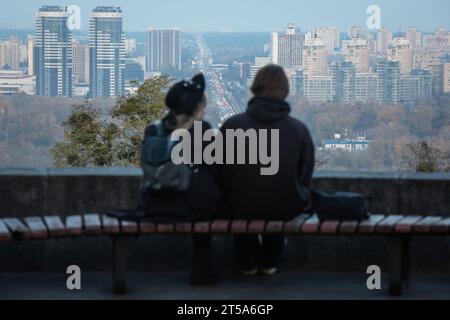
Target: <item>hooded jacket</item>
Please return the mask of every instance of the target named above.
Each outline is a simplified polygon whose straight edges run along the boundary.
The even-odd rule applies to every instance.
[[[270,130],[279,129],[279,171],[274,175],[262,175],[261,170],[264,166],[258,161],[257,165],[248,164],[242,165],[236,164],[219,166],[219,182],[230,208],[234,219],[244,219],[289,220],[297,216],[303,211],[305,204],[304,197],[301,196],[301,186],[309,187],[314,167],[314,146],[309,132],[304,124],[290,116],[291,109],[288,103],[264,97],[256,97],[250,100],[246,113],[235,116],[226,121],[221,129],[226,147],[227,141],[225,132],[229,129],[241,129],[245,131],[249,129],[267,129],[270,138]],[[247,142],[245,148],[248,159],[249,146]],[[268,155],[273,155],[270,144]]]

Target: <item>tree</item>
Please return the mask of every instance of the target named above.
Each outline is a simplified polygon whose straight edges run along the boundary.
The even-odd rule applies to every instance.
[[[440,149],[431,146],[425,141],[414,144],[408,144],[409,152],[410,150],[411,157],[408,161],[409,166],[415,169],[416,172],[423,173],[432,173],[446,171],[446,172],[450,171],[450,165],[448,161],[448,157],[445,156]]]
[[[139,166],[140,146],[145,128],[153,121],[160,118],[165,110],[164,97],[171,83],[169,77],[161,76],[146,81],[136,92],[118,99],[115,106],[111,111],[106,119],[102,119],[100,113],[88,102],[74,106],[68,119],[63,123],[65,140],[64,142],[56,144],[52,151],[53,158],[56,166],[61,167],[122,166]]]

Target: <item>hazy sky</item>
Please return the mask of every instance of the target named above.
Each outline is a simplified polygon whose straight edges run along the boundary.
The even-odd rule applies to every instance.
[[[371,4],[378,5],[381,9],[382,24],[396,31],[401,27],[404,31],[408,26],[415,26],[424,31],[433,31],[438,25],[450,29],[450,0],[444,0],[294,0],[65,0],[0,0],[0,28],[34,28],[34,14],[41,5],[46,4],[79,5],[82,9],[82,20],[83,28],[87,29],[89,13],[96,5],[120,5],[124,12],[125,31],[142,31],[150,26],[167,27],[179,27],[187,31],[267,31],[283,29],[288,22],[293,22],[303,30],[310,30],[319,25],[335,25],[345,30],[352,25],[365,26],[367,18],[366,9]]]

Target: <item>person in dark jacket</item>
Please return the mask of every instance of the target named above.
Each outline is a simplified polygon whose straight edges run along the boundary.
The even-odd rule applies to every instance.
[[[226,205],[222,194],[213,175],[212,166],[205,165],[192,165],[192,175],[188,192],[173,193],[159,192],[142,193],[142,199],[136,214],[144,219],[157,222],[204,221],[210,221],[220,217],[224,217],[226,213]],[[195,136],[194,121],[202,121],[202,135],[206,130],[211,129],[211,125],[203,120],[207,101],[204,93],[206,85],[204,76],[200,74],[188,81],[182,81],[174,85],[169,91],[166,98],[166,105],[170,111],[162,120],[163,127],[169,136],[175,129],[187,129],[191,135],[191,141],[194,145],[194,140],[203,138]],[[212,256],[210,245],[212,238],[208,235],[195,234],[193,238],[193,264],[190,281],[192,285],[208,285],[219,281],[219,273],[213,265]],[[154,123],[145,130],[145,139],[158,134]],[[203,152],[203,150],[195,150],[192,144],[192,160],[196,152]]]
[[[307,199],[305,193],[310,184],[314,167],[314,146],[309,131],[304,124],[290,116],[291,109],[289,104],[285,101],[289,92],[289,84],[287,76],[281,67],[274,65],[268,65],[260,70],[256,76],[252,88],[254,96],[249,102],[246,113],[235,116],[226,121],[221,129],[224,138],[225,146],[230,142],[226,138],[226,131],[240,129],[246,130],[253,129],[279,130],[279,171],[273,175],[262,175],[261,170],[264,166],[260,164],[252,165],[223,165],[219,167],[220,175],[220,183],[234,219],[253,220],[290,220],[301,214],[305,207]],[[275,274],[286,240],[284,236],[270,236],[244,235],[235,237],[235,251],[243,273],[247,275],[257,274],[258,269],[264,274]],[[249,152],[249,146],[247,141],[245,150]]]

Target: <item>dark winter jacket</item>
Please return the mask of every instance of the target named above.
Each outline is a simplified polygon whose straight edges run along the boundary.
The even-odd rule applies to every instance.
[[[194,166],[189,190],[188,192],[172,193],[167,194],[160,192],[142,194],[144,207],[148,217],[161,218],[161,220],[174,219],[178,219],[182,221],[207,221],[216,219],[224,216],[227,211],[223,196],[212,173],[212,167],[205,164]],[[157,134],[156,128],[152,124],[146,131],[145,136],[147,137]],[[202,122],[203,133],[207,130],[212,128],[208,122]],[[194,141],[194,129],[191,127],[190,131],[192,139],[192,145]],[[194,159],[194,154],[192,154],[192,159]],[[203,148],[207,145],[203,144]],[[192,152],[194,153],[193,145]]]
[[[234,218],[241,219],[268,219],[289,220],[299,215],[305,207],[304,199],[300,195],[299,186],[309,187],[314,167],[314,146],[309,132],[305,125],[289,115],[291,110],[289,104],[285,102],[262,97],[255,97],[249,103],[247,112],[233,117],[226,121],[221,129],[226,145],[226,129],[233,129],[268,129],[279,129],[279,170],[277,174],[270,176],[263,176],[260,169],[266,166],[258,165],[223,165],[219,167],[220,184]],[[245,149],[248,151],[248,142]]]

